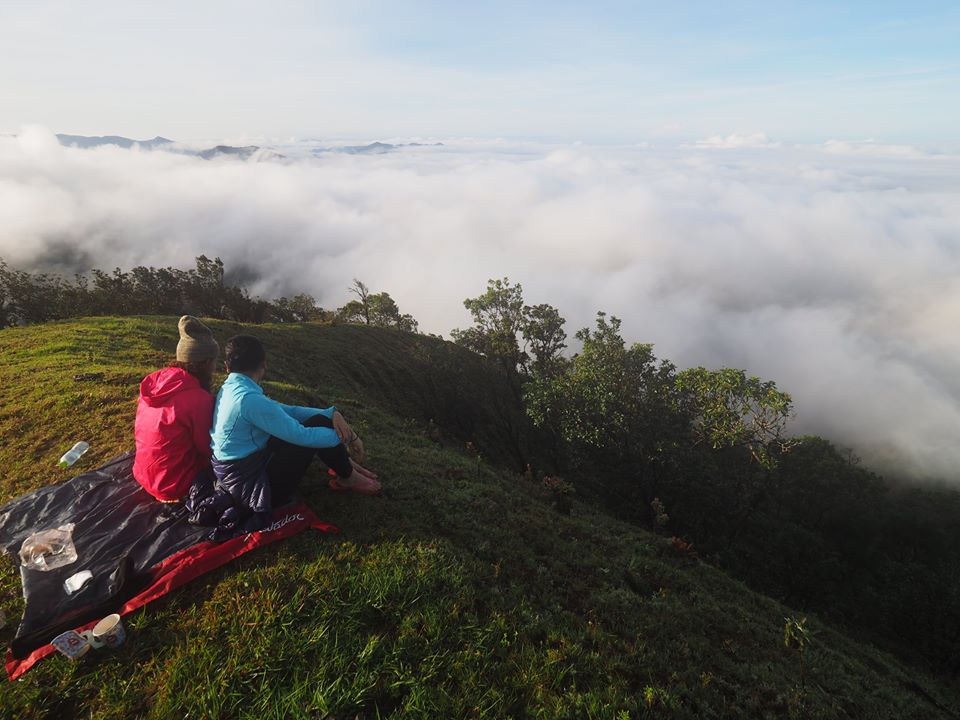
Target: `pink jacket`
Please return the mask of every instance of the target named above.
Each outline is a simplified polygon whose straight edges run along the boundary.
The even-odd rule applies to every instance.
[[[185,496],[198,471],[208,463],[211,455],[210,434],[215,397],[201,387],[197,379],[183,369],[168,367],[148,375],[141,383],[135,426],[136,455],[133,470],[134,477],[154,497],[161,500],[177,500]]]

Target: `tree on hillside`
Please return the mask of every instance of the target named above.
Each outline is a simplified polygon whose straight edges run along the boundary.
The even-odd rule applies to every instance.
[[[220,258],[209,259],[203,254],[196,258],[195,268],[187,273],[185,287],[184,304],[194,314],[220,318],[261,322],[271,319],[268,302],[257,299],[251,299],[246,289],[240,286],[226,283],[224,264]]]
[[[143,308],[141,304],[137,302],[139,298],[130,274],[124,272],[119,268],[115,268],[111,274],[98,269],[93,269],[93,289],[98,300],[97,305],[98,314],[130,315],[136,312],[135,308]],[[154,309],[149,305],[154,299],[148,299],[148,312]]]
[[[73,284],[58,274],[34,273],[12,268],[0,259],[0,327],[88,315],[189,314],[258,323],[273,320],[282,320],[316,314],[319,310],[308,295],[302,294],[289,301],[282,299],[274,303],[258,298],[251,298],[245,288],[226,282],[222,259],[199,255],[194,268],[186,270],[171,267],[159,268],[138,266],[127,272],[117,267],[111,272],[93,268],[89,276],[76,275]]]
[[[474,326],[466,329],[454,329],[451,334],[455,342],[499,364],[510,378],[517,380],[521,374],[537,373],[550,374],[559,367],[566,337],[563,327],[565,321],[551,305],[543,304],[531,307],[524,304],[521,284],[511,284],[508,277],[489,280],[486,292],[477,297],[464,300],[464,305],[474,319]],[[524,338],[524,346],[520,345],[519,337]]]
[[[317,305],[315,300],[310,294],[300,293],[291,298],[281,297],[274,300],[276,319],[282,322],[306,322],[327,320],[331,314]]]
[[[718,537],[724,535],[728,551],[775,491],[775,473],[780,457],[796,443],[786,435],[786,425],[792,414],[791,395],[777,389],[775,382],[747,376],[743,370],[725,368],[714,371],[699,367],[678,373],[675,383],[678,398],[689,410],[694,441],[688,456],[697,464],[687,476],[693,478],[685,490],[685,508],[692,512],[691,521]]]
[[[350,301],[336,311],[336,318],[346,323],[359,323],[382,327],[392,327],[411,332],[417,332],[419,323],[410,315],[401,313],[396,303],[387,292],[371,293],[368,287],[358,279],[354,279],[354,284],[348,290],[358,298]]]
[[[419,323],[410,315],[401,313],[396,303],[388,293],[380,292],[369,296],[368,301],[370,310],[371,324],[386,327],[393,327],[412,332],[417,332]]]
[[[566,446],[569,461],[575,468],[588,471],[594,476],[605,475],[608,488],[640,493],[642,513],[656,494],[659,485],[686,445],[689,419],[676,399],[674,366],[667,361],[657,361],[650,344],[634,344],[628,347],[620,334],[621,321],[602,312],[597,315],[595,331],[584,327],[576,336],[583,344],[583,350],[555,375],[536,378],[526,386],[524,396],[528,413],[536,425],[556,433]]]
[[[565,320],[553,306],[546,304],[539,304],[534,306],[525,306],[522,333],[531,357],[529,365],[530,372],[535,376],[551,376],[562,370],[565,361],[561,354],[565,347],[566,334],[564,330]]]
[[[712,370],[700,367],[682,371],[676,378],[676,387],[692,405],[695,419],[694,426],[699,439],[715,449],[744,447],[749,453],[751,458],[764,468],[771,469],[776,465],[776,453],[789,449],[792,443],[785,435],[786,424],[792,414],[792,400],[789,394],[778,390],[775,382],[747,376],[744,371],[727,368]]]
[[[474,326],[465,330],[455,329],[450,333],[455,342],[500,364],[510,377],[515,377],[521,367],[525,366],[527,358],[519,346],[518,337],[523,325],[523,308],[522,285],[510,285],[509,278],[489,280],[486,292],[478,297],[465,299],[463,305],[473,316]]]
[[[189,277],[189,272],[169,267],[159,268],[137,266],[130,271],[135,295],[136,312],[143,314],[153,314],[176,313],[184,307],[185,288]]]
[[[78,307],[83,307],[84,303],[70,283],[59,275],[44,273],[33,274],[12,268],[0,259],[0,327],[34,323],[71,317]]]
[[[358,279],[354,278],[353,285],[347,290],[351,293],[357,296],[357,300],[351,300],[342,308],[338,309],[338,316],[342,319],[348,322],[357,322],[361,321],[367,325],[371,324],[370,297],[370,292],[368,287]]]
[[[219,257],[212,259],[200,254],[195,260],[195,268],[187,270],[138,266],[127,272],[117,267],[110,273],[97,269],[92,270],[93,282],[89,290],[90,312],[97,315],[112,314],[120,315],[143,314],[190,314],[201,316],[258,322],[270,319],[265,301],[251,299],[244,288],[226,283],[223,261]]]
[[[222,260],[218,257],[212,260],[201,254],[195,261],[196,265],[189,284],[187,300],[195,306],[197,313],[214,317],[224,317],[231,304],[232,294],[224,281],[225,272]]]
[[[14,311],[11,297],[7,289],[6,275],[9,270],[5,262],[0,261],[0,328],[8,327],[15,324]]]

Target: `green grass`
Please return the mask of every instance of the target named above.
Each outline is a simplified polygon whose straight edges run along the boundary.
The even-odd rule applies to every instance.
[[[801,690],[797,652],[783,646],[784,618],[794,612],[752,591],[710,566],[676,554],[667,539],[614,520],[593,505],[574,500],[572,515],[559,513],[549,491],[510,472],[508,441],[495,423],[509,405],[506,391],[477,359],[435,339],[373,329],[306,325],[245,327],[210,321],[220,342],[241,329],[261,336],[269,348],[267,393],[291,403],[336,402],[365,437],[371,466],[380,472],[386,493],[373,499],[328,492],[320,468],[313,468],[302,490],[319,517],[342,528],[338,536],[309,532],[250,554],[126,618],[129,641],[117,651],[99,651],[75,663],[54,656],[0,690],[0,717],[197,718],[477,718],[808,717],[930,718],[955,716],[960,708],[955,688],[923,675],[811,618],[805,689]],[[165,361],[176,343],[174,318],[100,318],[1,331],[4,376],[0,389],[0,502],[69,476],[55,461],[78,438],[93,445],[78,467],[83,471],[131,447],[137,382]],[[12,619],[23,609],[15,566],[7,560],[0,581],[0,605]],[[461,450],[463,438],[476,438],[485,459],[478,464]],[[73,380],[78,373],[100,373],[94,380]],[[14,629],[8,624],[0,638],[8,642]]]

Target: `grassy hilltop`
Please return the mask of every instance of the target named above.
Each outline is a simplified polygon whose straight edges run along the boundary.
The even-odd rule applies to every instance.
[[[128,641],[118,652],[101,651],[76,663],[50,657],[19,681],[0,686],[0,717],[519,718],[761,717],[929,718],[958,716],[960,700],[954,690],[810,618],[803,676],[798,651],[783,645],[784,620],[797,614],[673,548],[669,539],[614,520],[595,506],[574,499],[570,516],[558,511],[556,492],[514,472],[508,426],[520,415],[510,392],[477,356],[435,338],[373,328],[310,325],[252,326],[209,321],[220,343],[239,330],[256,333],[268,345],[267,393],[295,404],[336,403],[365,438],[371,467],[380,472],[385,496],[373,499],[330,493],[318,468],[312,468],[303,494],[320,517],[342,528],[340,535],[304,534],[250,554],[126,618]],[[0,502],[69,476],[55,461],[77,439],[93,446],[78,467],[84,471],[131,447],[137,383],[171,356],[176,340],[174,317],[84,319],[0,331],[3,378],[0,389]],[[22,604],[15,565],[5,560],[0,581],[0,604],[10,620],[0,639],[9,642]],[[463,450],[468,439],[481,450],[479,460]]]

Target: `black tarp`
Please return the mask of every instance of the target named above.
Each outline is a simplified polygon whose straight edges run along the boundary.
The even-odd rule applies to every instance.
[[[186,511],[181,504],[165,504],[155,501],[132,477],[133,453],[128,453],[112,460],[103,466],[57,485],[45,487],[14,500],[0,508],[0,547],[17,557],[24,539],[39,531],[72,523],[77,560],[68,565],[45,572],[20,566],[25,605],[24,614],[11,647],[13,657],[21,659],[62,632],[115,611],[124,601],[133,596],[149,581],[149,569],[166,558],[205,539],[210,533],[209,528],[188,525]],[[65,579],[87,569],[94,576],[77,592],[68,595],[64,587]]]

